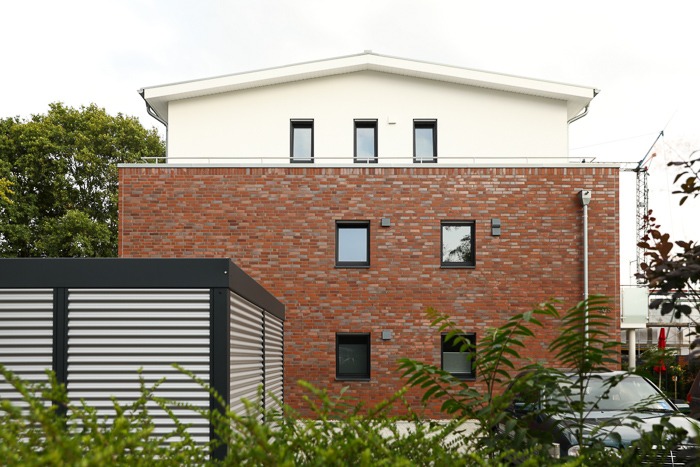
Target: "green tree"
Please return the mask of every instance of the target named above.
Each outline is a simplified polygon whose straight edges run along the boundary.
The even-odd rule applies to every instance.
[[[0,178],[0,202],[10,204],[12,200],[8,197],[14,193],[10,190],[11,182],[5,178]]]
[[[660,309],[662,315],[672,314],[676,320],[685,315],[695,320],[694,310],[700,310],[700,244],[697,239],[672,241],[669,234],[663,232],[650,211],[647,216],[649,230],[637,245],[644,248],[647,261],[641,264],[642,271],[638,276],[648,282],[649,288],[657,291],[663,297],[653,300],[650,304],[651,309]],[[688,157],[688,161],[670,162],[668,166],[680,166],[681,170],[675,178],[674,183],[681,181],[679,188],[672,193],[682,195],[678,204],[683,205],[689,197],[696,198],[700,195],[699,173],[696,165],[700,165],[700,157],[693,158],[700,150],[694,150]],[[696,348],[700,347],[700,323],[696,322],[696,337],[690,348],[696,349],[693,354],[696,358],[700,353]]]
[[[23,121],[19,117],[0,119],[0,257],[109,257],[117,255],[118,185],[117,163],[141,162],[144,157],[163,156],[165,151],[163,142],[155,129],[146,130],[135,118],[119,114],[112,116],[93,104],[76,109],[53,102],[46,114],[35,115]]]
[[[650,211],[647,216],[649,230],[637,245],[646,250],[645,255],[648,260],[641,265],[642,272],[639,276],[648,281],[650,288],[656,289],[668,298],[656,299],[650,304],[651,308],[661,308],[662,315],[673,313],[676,318],[692,314],[693,306],[700,309],[700,244],[697,240],[681,241],[672,241],[669,234],[663,232]],[[697,182],[699,174],[695,164],[700,165],[700,158],[693,158],[700,150],[696,150],[691,153],[687,161],[669,162],[668,166],[680,166],[681,170],[675,178],[674,183],[681,181],[680,188],[672,193],[682,195],[678,204],[683,205],[689,197],[697,198],[700,194],[700,186]]]
[[[673,192],[675,194],[679,194],[683,195],[679,202],[680,206],[684,204],[688,197],[692,196],[694,199],[700,195],[700,184],[698,184],[698,178],[700,174],[695,166],[697,163],[700,167],[700,157],[693,158],[700,150],[691,151],[687,161],[670,162],[668,166],[680,166],[682,171],[675,177],[674,183],[677,183],[681,178],[685,177],[680,186],[680,189]]]

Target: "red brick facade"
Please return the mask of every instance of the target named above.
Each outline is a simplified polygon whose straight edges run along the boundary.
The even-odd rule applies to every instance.
[[[613,297],[612,315],[619,324],[618,169],[576,166],[564,168],[450,168],[427,167],[393,168],[216,168],[126,167],[120,169],[120,257],[228,257],[286,305],[285,344],[285,402],[300,407],[303,393],[295,383],[300,378],[335,392],[343,386],[370,404],[383,400],[400,387],[396,358],[409,357],[440,365],[440,334],[430,326],[424,310],[430,306],[448,314],[467,331],[476,332],[478,341],[485,328],[502,324],[510,315],[531,309],[538,302],[554,297],[562,300],[562,310],[583,298],[583,216],[577,193],[582,188],[594,190],[589,209],[589,291]],[[335,381],[335,332],[371,332],[371,381]],[[440,267],[440,220],[472,220],[476,222],[476,267],[471,269],[445,269]],[[339,220],[365,220],[370,222],[370,267],[366,269],[335,268],[335,222]],[[553,325],[542,331],[523,353],[530,359],[547,360],[546,346],[556,331]],[[491,235],[491,218],[501,219],[502,235]],[[392,330],[392,340],[381,340],[382,330]],[[380,218],[390,218],[391,227],[380,227]]]

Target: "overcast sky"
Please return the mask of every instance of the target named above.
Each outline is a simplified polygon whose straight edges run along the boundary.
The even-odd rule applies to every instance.
[[[23,0],[4,3],[0,15],[0,42],[3,51],[0,78],[0,118],[45,113],[50,102],[60,101],[70,106],[97,104],[110,112],[137,116],[146,127],[161,126],[147,114],[138,89],[149,86],[353,54],[367,50],[386,55],[594,87],[600,90],[586,117],[570,125],[570,154],[605,161],[640,161],[662,129],[666,135],[654,149],[658,156],[650,165],[650,205],[673,230],[673,237],[699,238],[698,205],[676,210],[677,200],[670,195],[673,174],[665,168],[665,160],[684,158],[700,146],[700,6],[691,0],[665,2],[608,0],[497,1],[357,0],[345,3],[329,0],[259,0],[237,1],[123,0],[110,2],[95,0]],[[632,234],[624,221],[622,283],[628,282],[628,256],[634,259]],[[633,175],[625,175],[621,193],[624,212],[634,211]]]

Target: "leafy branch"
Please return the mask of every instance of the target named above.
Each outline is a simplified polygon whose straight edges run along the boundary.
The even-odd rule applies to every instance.
[[[668,163],[668,166],[679,166],[685,169],[676,175],[673,184],[677,183],[682,177],[686,176],[685,181],[682,182],[680,186],[680,190],[673,191],[673,194],[682,194],[679,204],[683,205],[690,195],[696,198],[700,193],[700,184],[698,184],[698,178],[699,174],[697,169],[695,168],[695,164],[700,164],[700,157],[692,159],[692,156],[700,152],[700,150],[695,150],[690,155],[688,161],[673,161]]]

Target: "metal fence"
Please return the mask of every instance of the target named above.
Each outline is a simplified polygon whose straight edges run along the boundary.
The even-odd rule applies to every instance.
[[[172,366],[178,364],[215,389],[235,412],[244,414],[244,398],[265,409],[283,401],[283,346],[284,306],[268,292],[228,260],[216,259],[2,259],[0,263],[0,363],[28,381],[46,381],[46,369],[54,371],[59,382],[66,384],[69,398],[74,401],[82,400],[108,418],[113,412],[112,396],[124,404],[139,398],[141,378],[148,387],[165,377],[156,394],[161,397],[186,403],[201,409],[222,409],[205,388]],[[176,409],[176,415],[189,425],[190,434],[199,442],[207,442],[214,434],[209,423],[192,410]],[[155,406],[150,412],[156,424],[156,434],[170,432],[176,427],[165,411]],[[21,397],[0,376],[0,397],[21,406]],[[264,397],[258,400],[258,389],[262,387]]]

